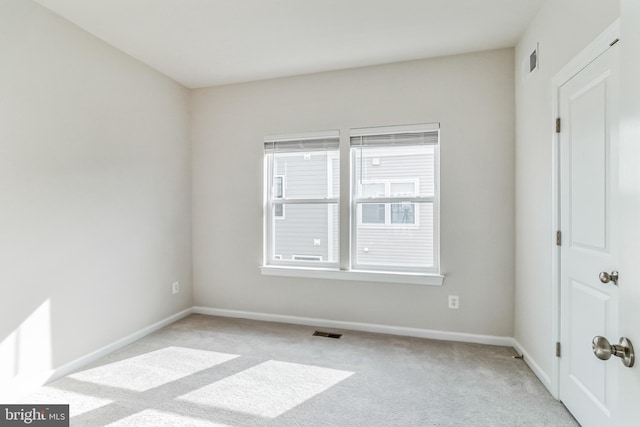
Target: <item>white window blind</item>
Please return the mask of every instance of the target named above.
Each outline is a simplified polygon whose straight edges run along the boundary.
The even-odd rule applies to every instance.
[[[339,145],[339,139],[331,138],[322,138],[324,139],[312,140],[275,141],[265,142],[265,151],[268,153],[280,153],[303,152],[337,150]]]

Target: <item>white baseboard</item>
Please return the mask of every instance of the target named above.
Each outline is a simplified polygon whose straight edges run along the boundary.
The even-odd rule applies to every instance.
[[[198,314],[292,324],[387,334],[441,340],[483,344],[512,347],[519,353],[524,355],[524,361],[550,392],[554,396],[551,379],[540,367],[536,362],[514,338],[510,337],[464,333],[366,323],[342,321],[263,313],[194,306],[139,330],[108,345],[53,370],[43,377],[39,376],[25,377],[23,382],[19,377],[12,380],[13,397],[19,397],[14,394],[18,388],[23,396],[44,384],[83,368],[89,364],[154,332],[193,313]]]
[[[513,338],[509,337],[473,334],[406,327],[401,327],[367,323],[341,321],[273,314],[194,306],[191,312],[198,314],[245,319],[312,326],[388,334],[433,339],[513,347]]]
[[[513,341],[513,345],[517,352],[523,355],[523,360],[529,367],[542,383],[555,398],[557,397],[553,390],[552,382],[550,377],[539,365],[516,339],[514,337]]]
[[[126,346],[154,332],[191,314],[193,308],[189,308],[184,310],[137,331],[108,345],[59,367],[55,369],[27,376],[15,377],[8,385],[8,389],[0,388],[0,396],[4,397],[6,395],[12,397],[12,400],[17,399],[32,392],[41,386],[80,369],[108,354]]]
[[[137,331],[106,346],[89,354],[79,358],[60,367],[54,370],[52,375],[47,382],[49,382],[78,370],[106,355],[124,347],[150,334],[191,314],[193,309],[189,308],[184,310]]]

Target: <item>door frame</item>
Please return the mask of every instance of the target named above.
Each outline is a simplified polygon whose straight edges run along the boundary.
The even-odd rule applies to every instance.
[[[620,38],[620,22],[618,18],[604,31],[558,72],[552,79],[552,121],[553,125],[552,148],[552,182],[551,201],[552,211],[550,237],[552,242],[551,256],[552,314],[552,340],[549,344],[549,348],[555,350],[557,343],[561,342],[561,312],[560,295],[561,291],[560,284],[560,246],[556,245],[556,232],[560,230],[560,134],[555,131],[556,120],[559,116],[560,88],[597,58],[611,47],[613,41]],[[560,359],[554,356],[552,362],[552,370],[549,390],[555,399],[560,399]]]

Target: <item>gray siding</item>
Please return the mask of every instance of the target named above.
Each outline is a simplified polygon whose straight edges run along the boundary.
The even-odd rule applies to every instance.
[[[285,176],[285,196],[288,198],[306,198],[327,197],[328,192],[327,173],[327,154],[323,152],[312,152],[309,159],[304,159],[304,155],[295,153],[291,154],[278,154],[275,156],[274,169],[274,175],[280,175]]]
[[[416,224],[405,225],[397,224],[362,224],[358,223],[355,262],[361,265],[383,265],[434,267],[433,238],[434,215],[432,203],[420,203],[416,208]],[[418,182],[417,195],[426,196],[433,196],[435,191],[434,170],[434,153],[422,154],[387,155],[384,150],[364,149],[361,165],[358,161],[355,166],[356,180],[364,182],[389,182],[409,180]],[[373,159],[379,159],[379,164],[374,165]]]
[[[330,259],[329,240],[337,241],[336,226],[332,230],[328,230],[329,217],[337,218],[337,205],[329,206],[321,204],[289,204],[284,206],[284,218],[274,218],[274,254],[281,255],[283,260],[291,260],[294,255],[303,256],[321,256],[323,261],[336,261],[336,254]],[[327,175],[327,168],[328,154],[323,152],[312,152],[307,160],[302,154],[280,154],[275,156],[274,167],[274,175],[285,176],[284,187],[285,198],[323,198],[328,196],[330,188]],[[319,246],[313,242],[319,238]],[[332,247],[335,254],[335,242]],[[329,231],[334,235],[329,238]],[[335,188],[336,182],[331,187]]]
[[[330,207],[320,204],[308,205],[295,204],[297,205],[285,205],[285,219],[275,219],[275,254],[280,254],[286,261],[294,255],[315,255],[322,256],[322,261],[334,261],[329,259],[328,243],[329,239],[327,223],[330,209],[336,211],[336,204]],[[314,246],[314,239],[320,239],[320,246]],[[335,241],[338,237],[333,235]]]
[[[435,187],[433,167],[425,169],[424,164],[434,166],[434,154],[428,154],[405,155],[389,156],[380,159],[380,165],[373,165],[373,158],[380,158],[374,154],[368,154],[365,148],[362,166],[356,161],[355,170],[355,175],[359,180],[361,168],[362,170],[362,182],[375,181],[382,181],[392,179],[408,180],[419,179],[419,194],[423,196],[433,196]]]
[[[429,203],[421,203],[418,209],[418,226],[382,225],[359,225],[357,232],[356,263],[366,265],[387,265],[432,267],[434,263],[432,234],[433,224],[433,206]],[[366,253],[365,248],[369,249]]]

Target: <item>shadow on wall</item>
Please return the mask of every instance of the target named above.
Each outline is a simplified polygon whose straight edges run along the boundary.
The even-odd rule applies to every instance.
[[[53,375],[52,362],[51,329],[51,302],[48,298],[20,324],[7,334],[3,333],[0,342],[0,401],[9,401],[45,383]]]

